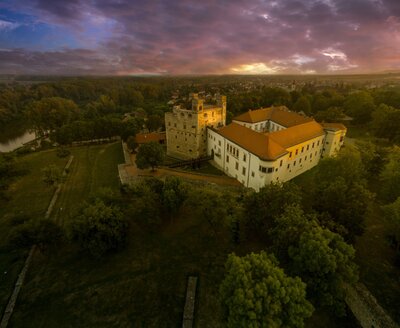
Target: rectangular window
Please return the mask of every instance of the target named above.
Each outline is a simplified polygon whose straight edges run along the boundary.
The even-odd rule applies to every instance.
[[[229,144],[227,144],[227,150],[229,150]]]
[[[274,171],[274,168],[268,168],[268,171],[266,172],[271,173]]]
[[[312,154],[310,154],[310,161],[312,158]]]
[[[307,145],[307,152],[309,149],[309,145]]]
[[[246,154],[244,154],[243,157],[243,161],[246,162]]]
[[[239,166],[238,162],[236,162],[235,167],[236,170],[238,170]]]
[[[256,176],[255,175],[254,171],[252,171],[251,174],[252,177]]]
[[[289,158],[293,157],[292,156],[292,152],[289,153]]]
[[[302,154],[304,151],[304,147],[302,147],[301,152]]]
[[[299,165],[302,161],[302,160],[300,157],[299,161]]]
[[[259,170],[264,173],[266,173],[267,169],[266,167],[260,166],[259,165]]]
[[[296,161],[294,161],[293,166],[297,165],[296,164]]]
[[[320,140],[318,140],[317,145],[318,147],[320,143]]]
[[[298,149],[296,149],[295,155],[298,155]]]
[[[290,168],[290,164],[288,164],[287,167],[288,170]]]
[[[280,162],[280,166],[281,168],[283,164],[283,160],[281,160]]]
[[[226,158],[226,162],[229,163],[229,156],[227,154]]]
[[[242,169],[242,174],[245,175],[246,173],[246,169],[244,166]]]
[[[220,147],[221,145],[221,141],[219,139],[218,144]]]
[[[307,160],[307,156],[305,156],[305,160]]]
[[[315,142],[313,142],[312,147],[313,148],[314,148]]]

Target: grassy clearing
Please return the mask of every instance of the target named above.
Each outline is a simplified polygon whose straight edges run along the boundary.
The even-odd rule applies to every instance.
[[[57,158],[55,150],[34,153],[19,158],[17,164],[20,169],[24,169],[28,173],[15,180],[10,189],[11,200],[0,205],[0,311],[3,312],[16,279],[25,259],[26,252],[15,250],[11,250],[7,247],[6,243],[10,228],[9,219],[13,214],[26,214],[34,218],[42,217],[46,211],[54,191],[54,187],[48,187],[42,181],[42,168],[50,164],[63,168],[69,158]],[[80,205],[89,194],[105,186],[115,189],[119,187],[117,168],[117,164],[123,162],[120,143],[96,146],[71,148],[71,152],[75,157],[68,179],[72,180],[67,183],[55,208],[68,207],[72,209]]]
[[[66,220],[69,215],[73,215],[76,210],[82,206],[82,202],[98,190],[106,187],[114,190],[118,190],[119,184],[117,165],[124,161],[120,142],[111,144],[86,147],[71,148],[71,152],[74,158],[70,168],[67,180],[63,188],[55,207],[55,215],[60,222]]]
[[[65,166],[67,159],[61,159],[57,157],[55,150],[30,154],[26,156],[18,158],[17,163],[18,168],[26,171],[26,174],[17,178],[11,186],[9,192],[11,198],[9,201],[0,203],[0,310],[2,314],[5,307],[12,288],[23,264],[25,257],[25,252],[22,251],[9,249],[6,244],[10,226],[9,218],[14,214],[25,214],[34,218],[43,216],[48,206],[55,188],[46,186],[42,180],[42,168],[50,164],[58,165],[61,168]]]

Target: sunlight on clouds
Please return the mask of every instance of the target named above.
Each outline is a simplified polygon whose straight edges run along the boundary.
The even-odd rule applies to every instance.
[[[278,71],[274,68],[270,67],[263,63],[254,63],[252,64],[245,64],[235,67],[231,68],[231,72],[232,71],[239,74],[270,74],[275,73]]]
[[[329,57],[332,59],[338,59],[347,60],[347,57],[345,53],[341,51],[330,47],[330,48],[325,49],[321,51],[321,54],[325,56]]]
[[[5,30],[12,30],[20,26],[20,24],[16,23],[10,22],[3,20],[0,19],[0,31]]]

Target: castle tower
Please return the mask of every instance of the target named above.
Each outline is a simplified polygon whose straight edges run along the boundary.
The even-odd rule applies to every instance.
[[[203,110],[204,106],[204,101],[203,99],[199,99],[196,93],[196,97],[193,97],[192,102],[192,110],[198,112]]]
[[[217,105],[218,107],[222,108],[222,125],[225,126],[226,124],[226,116],[227,100],[226,96],[225,96],[218,94],[216,95]]]

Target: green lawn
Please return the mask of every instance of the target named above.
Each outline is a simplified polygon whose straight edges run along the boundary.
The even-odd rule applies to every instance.
[[[86,147],[70,148],[71,152],[74,158],[70,168],[67,180],[63,188],[55,207],[55,214],[58,221],[63,222],[69,215],[73,215],[76,209],[82,206],[82,202],[92,194],[102,188],[109,188],[116,191],[119,187],[119,181],[117,165],[124,162],[124,160],[120,142],[117,143]]]
[[[0,312],[3,313],[5,307],[12,288],[23,264],[25,257],[25,252],[9,249],[6,244],[8,234],[10,229],[9,218],[14,214],[26,214],[33,217],[39,217],[44,216],[52,196],[55,188],[46,186],[42,180],[42,168],[50,164],[56,165],[63,168],[68,160],[57,158],[55,150],[30,154],[17,159],[17,167],[26,171],[26,174],[15,179],[11,186],[8,194],[12,197],[8,202],[0,202]]]
[[[10,228],[9,219],[13,214],[26,214],[32,217],[43,217],[54,192],[54,187],[48,187],[42,181],[42,168],[50,164],[56,165],[63,169],[69,158],[57,158],[55,149],[31,154],[18,158],[17,163],[18,168],[26,170],[27,174],[17,178],[11,186],[9,193],[11,200],[0,204],[0,307],[0,311],[3,312],[16,279],[23,264],[26,252],[9,249],[6,244]],[[117,190],[119,184],[118,179],[117,164],[123,161],[120,143],[86,147],[74,147],[70,149],[75,158],[71,166],[66,185],[57,204],[56,209],[61,207],[73,209],[81,204],[88,194],[106,186]]]

